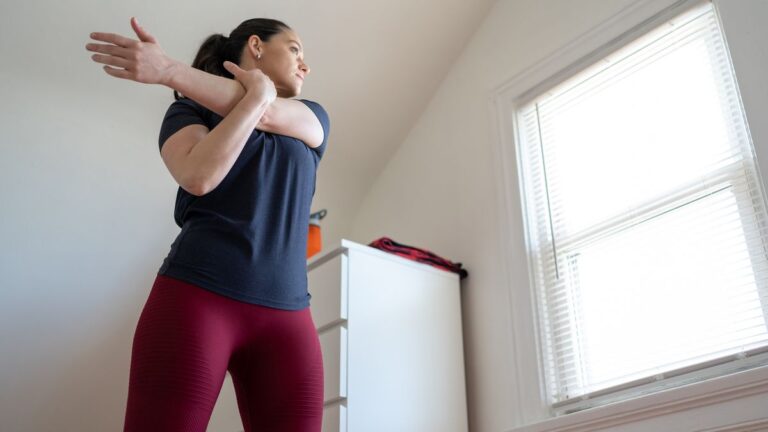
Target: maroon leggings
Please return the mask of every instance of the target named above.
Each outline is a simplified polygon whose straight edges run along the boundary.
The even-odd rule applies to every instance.
[[[133,342],[124,432],[182,432],[205,431],[227,371],[231,373],[241,418],[246,432],[320,432],[323,407],[323,368],[320,344],[309,307],[298,311],[288,311],[238,301],[170,277],[158,275],[138,321]]]

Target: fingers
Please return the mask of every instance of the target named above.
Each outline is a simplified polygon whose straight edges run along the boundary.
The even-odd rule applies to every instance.
[[[133,17],[131,19],[131,25],[134,31],[142,42],[158,43],[157,41],[151,34],[138,24],[137,18]]]
[[[229,61],[225,61],[223,64],[224,68],[231,73],[236,77],[240,75],[240,74],[243,70],[237,65],[234,63]]]
[[[118,34],[110,33],[95,32],[91,33],[90,37],[95,40],[112,43],[113,44],[124,47],[129,47],[135,45],[139,41],[122,36]]]
[[[130,74],[130,72],[122,69],[118,69],[112,68],[109,66],[104,66],[103,68],[109,75],[125,79],[131,79]]]
[[[86,49],[89,51],[115,56],[123,58],[129,58],[130,52],[128,49],[116,45],[98,44],[90,43],[86,45]]]
[[[131,66],[131,62],[123,58],[109,55],[95,54],[90,57],[95,61],[95,62],[119,67],[125,69]]]

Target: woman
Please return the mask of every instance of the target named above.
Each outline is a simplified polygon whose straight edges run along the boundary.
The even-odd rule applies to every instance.
[[[242,22],[228,37],[212,35],[202,44],[191,68],[166,56],[155,39],[132,18],[131,23],[139,41],[109,33],[93,33],[91,37],[106,44],[89,43],[86,48],[97,53],[91,57],[114,77],[171,87],[177,99],[167,110],[159,135],[160,154],[178,186],[174,217],[181,230],[159,270],[137,325],[133,345],[124,431],[205,431],[227,370],[231,374],[245,431],[320,431],[323,400],[323,369],[319,340],[310,311],[306,269],[307,230],[317,166],[325,150],[329,128],[327,112],[316,102],[290,99],[298,95],[309,68],[304,61],[301,39],[286,24],[273,19],[253,19]]]

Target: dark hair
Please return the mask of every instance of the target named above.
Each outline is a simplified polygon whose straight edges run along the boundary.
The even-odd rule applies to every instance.
[[[272,36],[285,30],[292,29],[282,21],[265,18],[255,18],[244,21],[230,33],[229,37],[219,34],[210,35],[201,45],[191,67],[213,74],[230,78],[235,78],[223,66],[223,61],[230,61],[239,65],[243,49],[250,35],[257,35],[263,41],[268,42]],[[174,90],[174,98],[177,100],[181,98],[178,92]]]

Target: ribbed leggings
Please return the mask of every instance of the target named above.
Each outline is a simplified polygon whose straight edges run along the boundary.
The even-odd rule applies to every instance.
[[[298,311],[282,310],[238,301],[171,277],[158,274],[139,318],[133,341],[124,432],[205,432],[227,370],[232,377],[239,410],[245,432],[320,432],[323,407],[323,368],[320,344],[309,307]]]

